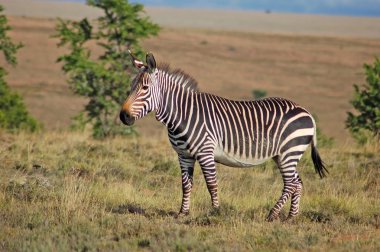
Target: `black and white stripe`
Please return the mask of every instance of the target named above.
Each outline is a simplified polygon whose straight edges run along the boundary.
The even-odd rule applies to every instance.
[[[130,96],[124,104],[120,117],[123,122],[131,124],[124,120],[126,116],[135,120],[154,110],[158,120],[167,126],[170,143],[178,154],[182,173],[183,196],[180,214],[187,214],[189,210],[194,166],[195,161],[198,161],[202,169],[211,198],[213,207],[219,207],[217,196],[217,183],[215,163],[221,163],[229,166],[240,167],[250,167],[272,159],[276,162],[283,177],[284,188],[281,196],[272,209],[267,219],[271,221],[276,218],[288,198],[291,198],[290,218],[298,214],[302,186],[302,182],[296,170],[297,163],[311,142],[312,155],[316,171],[323,177],[327,171],[322,162],[316,148],[316,130],[315,121],[308,111],[291,101],[281,98],[269,98],[253,101],[234,101],[210,94],[197,91],[195,80],[179,70],[172,71],[166,66],[156,68],[155,64],[151,66],[143,66],[141,72],[134,81],[135,86]]]

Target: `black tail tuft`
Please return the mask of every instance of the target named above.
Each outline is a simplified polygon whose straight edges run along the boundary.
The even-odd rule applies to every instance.
[[[321,178],[326,177],[326,174],[329,173],[325,166],[325,165],[320,156],[318,152],[316,147],[312,143],[311,150],[311,154],[315,169],[316,173],[318,173]]]

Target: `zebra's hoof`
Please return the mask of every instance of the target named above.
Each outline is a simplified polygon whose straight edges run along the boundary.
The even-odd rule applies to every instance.
[[[181,218],[186,216],[189,215],[189,211],[183,212],[184,211],[180,211],[175,217],[176,218]]]
[[[288,215],[286,219],[283,221],[289,222],[291,222],[296,219],[294,218],[298,215]]]
[[[214,205],[210,211],[209,210],[209,215],[216,216],[220,215],[221,214],[221,210],[219,206],[215,207]]]
[[[266,221],[268,222],[272,222],[276,219],[278,218],[278,214],[276,214],[271,211],[269,215],[267,216]]]

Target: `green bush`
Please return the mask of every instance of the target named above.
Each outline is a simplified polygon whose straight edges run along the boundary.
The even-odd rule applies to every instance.
[[[15,132],[21,129],[25,130],[34,131],[38,129],[39,125],[36,120],[31,117],[28,112],[23,102],[22,97],[15,92],[11,91],[5,80],[6,72],[1,66],[0,69],[0,128],[6,129],[6,130],[11,132]],[[0,51],[2,51],[5,58],[6,62],[13,66],[17,65],[17,60],[15,56],[18,49],[22,47],[22,44],[17,44],[13,43],[11,39],[6,33],[12,28],[7,24],[7,19],[5,15],[0,15]],[[2,6],[0,6],[0,14],[4,10]]]
[[[256,89],[252,90],[252,95],[255,100],[258,99],[259,99],[263,98],[267,96],[267,91],[260,89]]]
[[[20,130],[20,129],[32,131],[36,131],[39,127],[39,125],[36,120],[29,115],[27,110],[20,95],[15,92],[11,91],[4,80],[4,75],[5,73],[3,69],[0,69],[0,127],[9,131],[14,132]]]
[[[91,24],[86,18],[78,22],[60,20],[56,28],[58,33],[54,35],[60,39],[58,46],[69,46],[69,53],[58,58],[58,62],[63,62],[63,71],[68,75],[70,87],[76,94],[88,98],[88,102],[84,109],[85,114],[75,117],[81,122],[76,122],[75,128],[83,129],[84,123],[92,125],[94,137],[101,138],[118,134],[129,134],[133,132],[132,127],[124,127],[114,122],[119,112],[121,103],[123,102],[130,87],[130,77],[134,70],[132,66],[128,50],[133,50],[136,55],[142,57],[143,52],[139,44],[141,39],[157,34],[159,27],[151,22],[143,13],[143,5],[130,3],[126,0],[88,0],[87,4],[101,9],[105,14],[98,18]],[[87,45],[94,41],[102,53],[99,57],[95,58],[91,49]]]
[[[364,65],[366,76],[366,82],[361,88],[356,84],[354,84],[354,98],[351,102],[357,113],[348,112],[348,116],[346,121],[346,125],[356,137],[356,139],[362,139],[361,135],[366,134],[362,132],[368,131],[371,132],[374,137],[380,137],[380,61],[377,57],[373,65],[365,64]]]

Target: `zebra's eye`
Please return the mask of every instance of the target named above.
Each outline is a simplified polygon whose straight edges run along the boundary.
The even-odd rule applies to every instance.
[[[146,85],[144,86],[142,86],[143,91],[144,90],[147,90],[148,88],[148,86]]]

